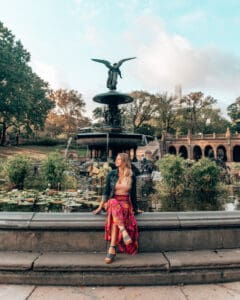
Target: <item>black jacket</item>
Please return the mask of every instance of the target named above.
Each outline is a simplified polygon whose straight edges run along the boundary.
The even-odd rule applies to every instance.
[[[114,196],[115,186],[118,180],[118,169],[113,169],[115,170],[110,171],[107,176],[106,183],[102,199],[105,203],[106,201]],[[136,177],[133,173],[132,178],[132,184],[131,189],[129,194],[133,206],[134,212],[137,212],[138,208],[136,196]]]

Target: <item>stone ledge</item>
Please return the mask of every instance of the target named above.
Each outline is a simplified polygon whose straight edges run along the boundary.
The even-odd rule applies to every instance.
[[[68,230],[87,230],[92,229],[102,231],[106,217],[106,212],[99,215],[93,215],[91,212],[87,213],[42,213],[0,212],[0,229],[27,229],[40,230],[44,229],[53,230],[61,229]],[[167,212],[143,213],[136,216],[139,228],[143,230],[156,229],[166,230],[171,229],[186,229],[190,228],[194,229],[205,228],[227,228],[240,227],[240,211],[229,212],[223,211],[203,211],[199,212]]]
[[[2,212],[0,215],[0,251],[30,251],[37,252],[41,251],[72,252],[103,252],[106,247],[106,243],[103,239],[106,214],[96,215],[89,213],[10,213]],[[219,249],[240,248],[240,211],[235,212],[186,212],[152,213],[143,213],[137,216],[137,220],[139,228],[139,250],[141,253],[150,252],[173,251],[199,250],[208,249]]]
[[[0,229],[6,229],[4,228],[10,229],[8,228],[17,229],[28,229],[31,221],[34,215],[34,213],[28,212],[0,212]]]
[[[211,211],[213,212],[208,211],[204,212],[205,211],[200,211],[196,212],[183,212],[177,213],[180,224],[180,227],[184,229],[191,228],[210,228],[208,227],[216,228],[239,227],[240,227],[240,211]]]

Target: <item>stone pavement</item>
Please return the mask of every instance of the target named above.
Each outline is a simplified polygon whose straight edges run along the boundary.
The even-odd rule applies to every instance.
[[[144,299],[153,300],[233,300],[240,300],[240,282],[233,282],[231,283],[200,285],[163,286],[137,287],[138,286],[132,287],[91,287],[79,286],[75,287],[63,286],[44,286],[22,285],[0,285],[0,300],[67,300],[96,300],[100,299],[105,300],[146,300]]]

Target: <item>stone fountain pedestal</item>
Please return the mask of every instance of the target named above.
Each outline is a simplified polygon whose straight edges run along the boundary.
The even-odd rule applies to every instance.
[[[97,158],[103,160],[105,160],[109,158],[114,160],[118,153],[123,152],[128,153],[133,161],[137,161],[136,153],[137,147],[153,139],[152,137],[148,136],[147,137],[141,134],[138,134],[126,132],[122,126],[121,112],[118,106],[121,104],[127,104],[132,102],[133,98],[127,94],[116,91],[110,91],[108,92],[99,94],[93,97],[93,101],[98,103],[107,105],[108,109],[107,107],[105,118],[105,123],[102,128],[100,132],[93,132],[81,133],[77,134],[76,139],[78,145],[88,147],[90,155],[90,158]]]

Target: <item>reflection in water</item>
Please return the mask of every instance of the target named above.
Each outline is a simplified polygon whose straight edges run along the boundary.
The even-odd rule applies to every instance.
[[[231,211],[240,210],[240,185],[236,184],[233,184],[229,186],[230,197],[229,195],[227,203],[225,203],[224,207],[226,211]]]

